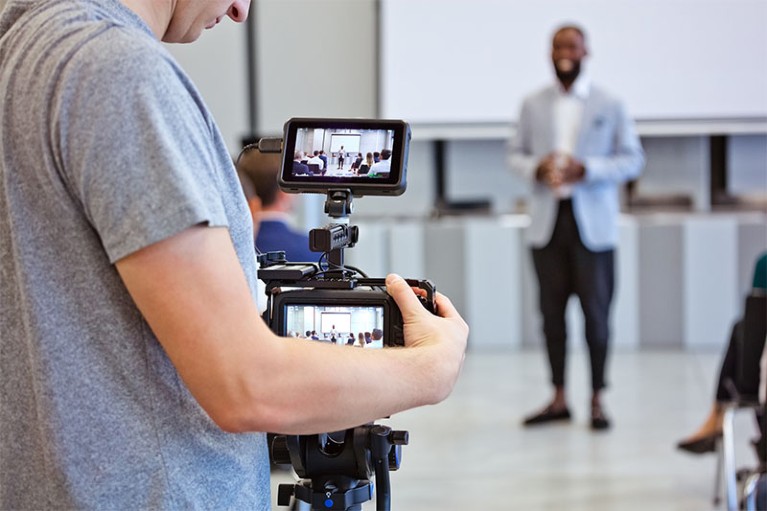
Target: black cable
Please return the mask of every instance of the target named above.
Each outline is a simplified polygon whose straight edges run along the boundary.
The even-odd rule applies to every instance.
[[[243,148],[238,155],[235,161],[235,167],[237,167],[242,157],[245,153],[250,151],[254,149],[258,149],[260,145],[256,142],[257,143],[252,143],[245,146]]]

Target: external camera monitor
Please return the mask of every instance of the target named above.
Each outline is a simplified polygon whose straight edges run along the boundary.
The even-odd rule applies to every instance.
[[[282,168],[279,178],[279,185],[284,191],[292,193],[325,193],[330,190],[348,189],[357,197],[365,195],[400,195],[406,190],[406,170],[411,132],[408,124],[400,120],[337,119],[322,119],[292,118],[285,125]]]

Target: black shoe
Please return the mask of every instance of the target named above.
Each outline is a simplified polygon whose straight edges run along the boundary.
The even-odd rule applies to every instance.
[[[609,429],[611,425],[609,420],[604,414],[601,407],[597,406],[592,408],[591,413],[591,429],[597,431],[605,430]]]
[[[523,426],[530,426],[559,421],[568,421],[572,418],[569,409],[566,407],[562,409],[556,410],[552,406],[548,406],[542,411],[528,417],[523,422]]]
[[[682,441],[677,444],[677,448],[684,451],[694,454],[703,454],[716,451],[716,447],[718,440],[722,437],[722,432],[704,436],[696,440]]]

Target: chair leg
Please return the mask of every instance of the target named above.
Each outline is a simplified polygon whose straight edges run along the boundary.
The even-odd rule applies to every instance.
[[[734,424],[734,419],[736,407],[732,406],[727,406],[724,413],[723,422],[723,435],[722,439],[723,447],[723,457],[726,498],[727,503],[726,507],[728,511],[739,511],[737,484],[737,477],[735,465]]]
[[[759,480],[766,474],[756,473],[752,474],[746,481],[744,488],[745,510],[748,511],[757,511],[757,495],[759,492]]]
[[[713,506],[718,507],[721,502],[722,471],[723,465],[723,448],[721,440],[717,440],[716,444],[717,460],[714,484]]]

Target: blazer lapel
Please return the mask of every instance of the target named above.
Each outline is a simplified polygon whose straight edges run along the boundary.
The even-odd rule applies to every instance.
[[[551,86],[547,92],[547,97],[545,102],[546,114],[544,118],[548,120],[546,128],[546,138],[545,138],[549,152],[553,151],[556,147],[557,141],[556,115],[555,108],[557,97],[557,91],[556,86]]]
[[[585,104],[578,139],[576,144],[575,153],[577,157],[582,158],[586,148],[587,137],[594,131],[595,126],[600,120],[599,114],[600,108],[600,101],[598,92],[592,86]]]

